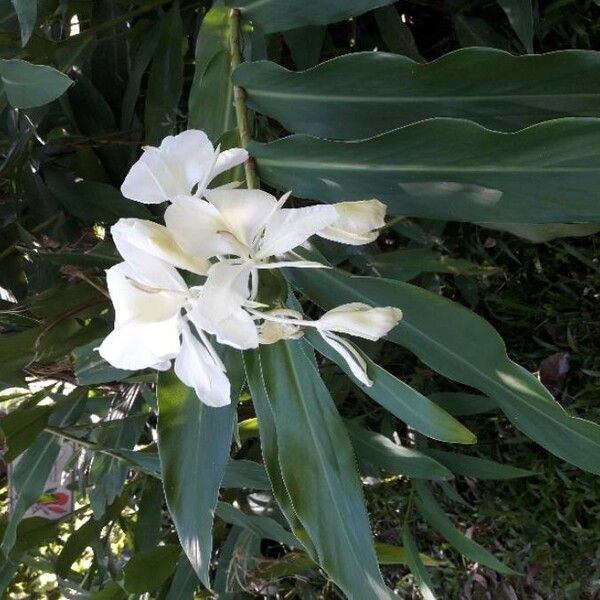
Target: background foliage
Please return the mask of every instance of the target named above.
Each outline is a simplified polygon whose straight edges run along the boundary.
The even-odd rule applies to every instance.
[[[1,144],[0,251],[0,399],[10,414],[0,419],[8,463],[21,456],[12,478],[20,499],[3,521],[0,587],[10,597],[124,598],[149,593],[151,598],[202,598],[209,583],[220,597],[339,597],[338,584],[350,597],[372,597],[364,571],[378,577],[354,470],[356,454],[384,581],[402,597],[485,598],[591,598],[598,593],[598,479],[545,452],[526,437],[586,471],[600,473],[598,429],[561,411],[598,422],[598,272],[597,249],[600,134],[598,35],[600,10],[593,2],[462,1],[390,3],[383,0],[239,2],[241,23],[220,3],[155,0],[141,2],[16,0],[0,5]],[[356,282],[341,272],[287,276],[308,312],[361,295],[373,303],[399,304],[407,319],[385,344],[363,344],[376,385],[368,391],[346,377],[316,339],[307,339],[327,356],[319,364],[328,391],[314,373],[310,346],[297,343],[225,358],[240,401],[233,409],[209,410],[167,373],[156,385],[156,374],[116,371],[93,351],[110,328],[112,320],[102,270],[118,261],[107,227],[121,217],[161,218],[161,209],[126,201],[117,189],[141,147],[187,127],[203,128],[223,148],[239,145],[232,86],[244,87],[253,141],[248,144],[265,188],[293,189],[298,204],[305,198],[332,201],[377,197],[388,203],[392,219],[376,246],[348,254],[325,242],[313,250],[345,271],[374,277]],[[73,465],[78,502],[75,516],[56,522],[21,517],[37,500],[61,438],[75,441],[79,451]],[[508,360],[492,328],[458,304],[482,316],[500,332],[519,367]],[[242,65],[231,73],[234,54],[240,41]],[[537,372],[558,403],[527,372]]]

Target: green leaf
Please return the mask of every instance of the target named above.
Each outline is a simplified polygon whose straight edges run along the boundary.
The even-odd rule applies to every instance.
[[[134,371],[121,370],[113,367],[100,356],[97,350],[102,340],[100,339],[74,349],[72,352],[73,362],[73,367],[77,380],[80,385],[90,385],[94,384],[120,381],[132,375]]]
[[[328,391],[304,350],[301,342],[293,341],[266,346],[246,355],[253,355],[254,359],[247,367],[250,386],[254,399],[264,395],[271,408],[275,429],[281,474],[298,519],[302,524],[315,548],[315,559],[350,599],[379,598],[390,598],[378,569],[373,543],[351,446],[343,423],[336,410]],[[262,413],[257,409],[260,425]]]
[[[373,13],[380,35],[390,51],[397,54],[403,55],[417,62],[424,62],[424,58],[420,54],[409,26],[402,20],[398,11],[395,6],[384,6],[373,11]]]
[[[229,455],[234,423],[235,402],[226,407],[214,408],[203,404],[192,389],[187,387],[171,372],[160,373],[157,393],[159,409],[157,433],[164,488],[166,501],[183,549],[200,580],[210,589],[209,567],[211,558],[213,513],[217,503],[219,488]]]
[[[16,408],[4,416],[0,417],[0,428],[4,435],[4,445],[7,449],[2,458],[4,462],[9,463],[31,445],[38,435],[46,426],[54,408],[51,404],[26,408]]]
[[[600,67],[600,52],[580,50],[559,51],[541,55],[519,56],[489,48],[466,48],[449,53],[429,63],[421,64],[405,56],[379,52],[351,53],[325,62],[307,71],[293,72],[271,62],[261,61],[239,65],[234,74],[234,82],[245,89],[249,105],[256,110],[278,120],[287,130],[325,138],[348,139],[369,137],[418,121],[435,117],[447,117],[469,119],[494,130],[513,131],[546,120],[570,116],[599,117],[600,84],[593,75]]]
[[[497,403],[491,398],[478,394],[458,392],[439,392],[429,395],[429,399],[433,401],[450,414],[454,416],[470,416],[485,413],[498,409]]]
[[[142,492],[141,492],[134,531],[135,552],[139,552],[146,551],[158,545],[159,535],[163,517],[162,510],[164,496],[161,482],[152,478],[146,478]]]
[[[25,47],[31,36],[36,23],[37,15],[37,0],[11,0],[18,18],[21,32],[21,43],[23,47]]]
[[[505,13],[510,23],[524,47],[528,53],[533,53],[533,13],[532,0],[497,0],[499,4]]]
[[[346,426],[353,446],[359,459],[377,467],[382,468],[391,473],[416,478],[430,479],[434,480],[452,478],[452,474],[446,467],[419,451],[395,444],[387,437],[359,426],[351,421],[347,421]]]
[[[226,488],[245,488],[259,490],[270,490],[271,488],[267,474],[263,466],[255,462],[248,460],[230,460],[225,469],[221,487]]]
[[[406,560],[410,570],[415,579],[421,594],[424,600],[436,600],[435,596],[432,591],[433,585],[431,580],[420,557],[416,544],[410,532],[409,525],[405,522],[402,532],[403,542],[406,553]]]
[[[472,560],[504,574],[515,574],[515,572],[497,559],[479,544],[468,538],[455,527],[438,504],[427,485],[423,482],[414,482],[414,487],[417,492],[416,505],[423,518],[454,547],[465,556]]]
[[[229,524],[238,526],[249,530],[261,539],[267,538],[292,547],[299,547],[300,543],[295,536],[285,529],[276,521],[268,517],[261,516],[249,515],[229,504],[220,501],[217,506],[216,513],[219,518]]]
[[[296,196],[332,202],[376,197],[387,204],[391,212],[411,216],[460,221],[515,222],[543,223],[577,221],[600,221],[600,201],[594,190],[600,189],[600,119],[573,118],[548,121],[511,134],[493,132],[467,120],[435,119],[412,124],[375,138],[356,142],[328,141],[301,135],[294,135],[268,144],[250,143],[247,150],[257,159],[261,179],[273,187],[293,191]]]
[[[479,223],[481,226],[493,229],[507,232],[534,243],[541,243],[564,237],[582,237],[592,235],[600,231],[600,225],[593,223],[542,224],[499,223],[490,224],[484,223]]]
[[[356,16],[383,5],[390,4],[393,0],[309,0],[299,3],[295,0],[225,0],[225,6],[240,8],[243,17],[251,21],[266,33],[284,31],[307,25],[323,25],[339,21]]]
[[[194,600],[194,593],[199,584],[195,573],[186,556],[182,555],[179,560],[175,573],[165,600]]]
[[[194,77],[190,91],[188,113],[188,128],[203,129],[214,143],[226,132],[232,129],[235,125],[232,84],[230,75],[231,67],[229,44],[230,29],[229,20],[229,10],[222,7],[213,7],[203,18],[196,43]]]
[[[0,59],[0,78],[11,106],[15,108],[30,108],[44,105],[61,96],[73,82],[69,77],[51,67],[44,65],[37,65],[18,59]],[[36,0],[32,0],[35,4]]]
[[[379,565],[390,565],[407,564],[407,557],[408,553],[404,547],[383,543],[376,543],[375,547],[378,559]],[[425,566],[437,566],[439,562],[422,553],[419,556]]]
[[[324,308],[331,308],[345,302],[364,302],[378,306],[397,306],[402,308],[404,316],[399,326],[389,334],[388,339],[411,350],[426,364],[444,376],[481,390],[492,398],[516,427],[550,452],[585,470],[600,474],[600,426],[585,420],[569,416],[534,376],[508,358],[504,344],[495,330],[482,318],[461,306],[433,293],[406,283],[376,278],[347,276],[333,269],[313,270],[308,274],[297,268],[287,276],[309,298]]]
[[[369,388],[354,378],[346,362],[315,332],[306,332],[305,337],[321,354],[333,361],[347,374],[362,391],[398,418],[424,435],[430,438],[451,443],[471,444],[476,442],[476,437],[459,422],[434,403],[378,365],[363,353],[363,358],[366,363],[369,376],[374,383]]]
[[[158,35],[158,41],[157,48],[152,61],[148,82],[145,109],[145,125],[146,143],[152,145],[158,145],[160,141],[174,129],[175,119],[182,91],[184,66],[182,53],[183,29],[179,4],[175,2],[162,21]]]
[[[282,34],[288,47],[295,65],[299,69],[308,69],[318,64],[326,33],[326,27],[322,26],[306,26],[288,30]]]
[[[480,479],[484,479],[501,480],[532,476],[536,474],[532,471],[515,467],[514,466],[502,464],[492,460],[429,448],[423,448],[420,452],[434,459],[458,475],[473,477]]]
[[[175,545],[163,545],[147,551],[135,554],[127,563],[124,568],[124,584],[125,588],[129,593],[140,594],[153,591],[165,582],[175,569],[181,553],[179,546]]]

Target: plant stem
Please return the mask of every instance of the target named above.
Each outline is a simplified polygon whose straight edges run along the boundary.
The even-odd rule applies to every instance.
[[[233,86],[233,94],[240,141],[242,147],[246,147],[251,138],[247,115],[246,100],[246,96],[245,92],[241,87]],[[240,25],[240,12],[237,8],[230,11],[230,43],[231,65],[231,74],[241,64]],[[244,164],[247,188],[254,189],[259,187],[259,183],[254,162],[252,158],[248,158]]]

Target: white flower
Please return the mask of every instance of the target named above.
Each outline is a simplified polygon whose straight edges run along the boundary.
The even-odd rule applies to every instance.
[[[249,156],[244,149],[236,148],[223,152],[213,148],[212,144],[204,132],[197,130],[187,130],[175,136],[166,136],[158,148],[147,146],[139,160],[132,166],[121,187],[122,194],[127,198],[147,204],[155,204],[173,200],[176,196],[195,194],[200,197],[205,191],[209,183],[219,174],[244,162]]]
[[[276,343],[277,341],[291,339],[298,339],[304,335],[300,325],[296,324],[294,321],[302,321],[302,314],[292,309],[286,308],[277,308],[263,313],[267,317],[282,317],[286,319],[286,322],[278,322],[266,320],[259,326],[258,331],[259,343],[264,345]]]
[[[115,309],[114,329],[104,340],[99,348],[100,355],[112,365],[118,368],[136,370],[150,367],[162,370],[170,368],[171,360],[175,358],[175,371],[183,382],[193,387],[201,401],[211,406],[222,406],[230,403],[230,385],[224,373],[225,369],[203,332],[199,330],[200,341],[194,337],[182,313],[193,300],[193,295],[175,268],[161,260],[121,240],[119,244],[127,261],[110,268],[107,272],[108,290]]]
[[[352,245],[362,245],[372,242],[378,237],[379,229],[385,225],[386,205],[376,199],[363,201],[344,202],[333,204],[338,214],[338,218],[332,225],[317,233],[320,237],[337,242]]]

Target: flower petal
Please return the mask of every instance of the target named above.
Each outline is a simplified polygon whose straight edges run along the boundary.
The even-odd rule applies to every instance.
[[[323,339],[335,350],[339,353],[347,364],[354,376],[367,387],[372,387],[373,381],[368,377],[367,370],[367,366],[366,362],[357,349],[348,341],[332,333],[320,331],[320,333]]]
[[[211,179],[215,178],[218,175],[245,162],[248,158],[248,152],[242,148],[232,148],[232,149],[220,152],[211,173]]]
[[[317,233],[321,237],[337,242],[352,245],[360,245],[370,243],[378,237],[378,230],[385,225],[386,205],[376,199],[363,201],[344,202],[333,204],[339,216],[332,225]]]
[[[132,322],[118,327],[107,336],[99,347],[99,354],[114,367],[124,369],[137,370],[149,367],[164,366],[164,362],[175,357],[179,351],[180,346],[179,335],[179,325],[180,317],[178,315],[165,320],[154,322]]]
[[[131,218],[123,218],[111,227],[111,233],[117,247],[123,247],[123,241],[173,266],[199,274],[206,274],[209,266],[207,259],[197,258],[191,254],[185,253],[172,234],[166,227],[146,220]]]
[[[275,212],[267,223],[263,239],[259,251],[256,255],[257,259],[265,259],[271,256],[282,254],[299,246],[314,234],[331,225],[337,218],[337,213],[333,206],[327,205],[317,205],[296,209],[281,209]]]
[[[209,406],[220,407],[230,404],[230,383],[227,376],[213,358],[208,350],[193,334],[185,322],[182,326],[182,344],[181,349],[175,361],[175,373],[183,383],[194,389],[200,401]]]
[[[398,324],[402,317],[402,311],[394,307],[377,307],[373,308],[363,303],[349,303],[337,307],[324,314],[315,324],[320,331],[332,331],[344,333],[373,341],[380,339]]]

